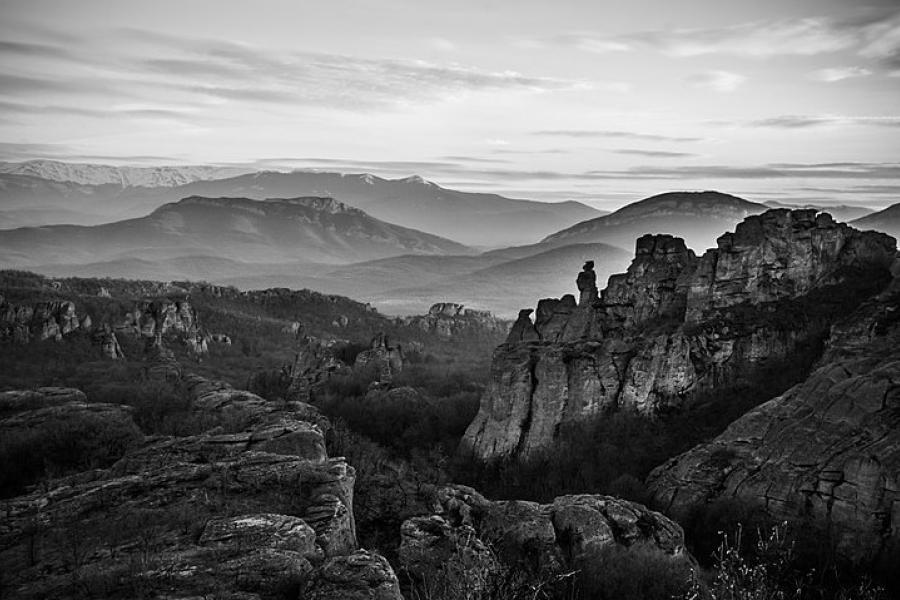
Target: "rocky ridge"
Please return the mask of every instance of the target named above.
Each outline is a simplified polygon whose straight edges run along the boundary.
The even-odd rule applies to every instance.
[[[815,211],[778,209],[746,218],[734,231],[718,238],[718,246],[698,258],[681,239],[666,235],[646,235],[637,240],[635,258],[626,273],[612,276],[603,292],[598,292],[592,263],[587,263],[577,282],[579,297],[540,300],[533,323],[528,309],[521,312],[506,342],[494,352],[489,388],[463,440],[462,451],[482,460],[528,456],[550,447],[563,424],[623,410],[651,416],[687,406],[698,394],[751,379],[756,369],[767,362],[790,356],[795,348],[827,328],[831,321],[808,314],[813,310],[846,311],[846,306],[831,305],[840,292],[866,286],[872,294],[887,282],[897,246],[894,238],[875,232],[861,232]],[[864,299],[850,298],[849,305]]]
[[[761,509],[772,518],[804,522],[824,539],[831,541],[841,555],[859,563],[895,565],[900,552],[900,339],[900,279],[894,279],[890,287],[833,327],[825,353],[806,380],[741,417],[716,438],[665,463],[653,471],[647,479],[657,504],[668,513],[681,518],[718,500],[737,500]]]

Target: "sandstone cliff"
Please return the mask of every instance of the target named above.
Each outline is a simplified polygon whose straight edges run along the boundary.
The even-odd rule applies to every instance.
[[[900,552],[900,280],[895,279],[889,289],[861,307],[850,317],[835,325],[826,351],[808,379],[735,421],[717,438],[667,462],[653,471],[648,480],[656,501],[667,513],[682,517],[716,499],[735,498],[761,508],[773,518],[805,521],[835,545],[841,555],[866,564],[879,559],[895,566]]]
[[[791,356],[798,346],[822,336],[836,315],[844,314],[887,283],[896,248],[896,240],[884,234],[858,231],[813,210],[779,210],[752,216],[718,239],[718,246],[698,258],[680,239],[665,235],[647,235],[637,240],[635,258],[626,273],[612,276],[604,290],[598,293],[592,263],[586,264],[577,281],[579,301],[572,296],[539,301],[535,321],[523,310],[507,341],[494,352],[490,383],[477,416],[463,438],[462,451],[482,460],[530,456],[553,444],[563,424],[624,409],[652,417],[687,405],[700,394],[752,380],[760,366]]]

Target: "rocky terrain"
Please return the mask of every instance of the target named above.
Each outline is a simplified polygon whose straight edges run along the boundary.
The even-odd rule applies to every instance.
[[[539,301],[533,322],[527,309],[521,313],[506,342],[494,354],[489,388],[462,443],[463,453],[484,461],[505,458],[526,458],[553,446],[563,425],[624,410],[653,418],[690,407],[700,396],[758,378],[760,368],[791,358],[796,351],[826,336],[830,323],[888,284],[897,242],[885,234],[859,231],[813,210],[780,209],[749,217],[716,241],[718,246],[697,257],[681,239],[666,235],[647,235],[637,240],[635,257],[627,272],[610,278],[608,286],[599,294],[592,262],[587,264],[577,280],[579,295]]]
[[[221,383],[189,376],[193,407],[223,424],[202,435],[182,437],[152,437],[132,440],[129,452],[114,465],[54,481],[44,489],[0,503],[3,516],[0,543],[5,586],[18,598],[66,597],[79,589],[93,595],[128,597],[156,592],[179,598],[212,593],[234,598],[281,597],[290,590],[304,590],[304,598],[400,598],[397,579],[384,558],[358,549],[353,514],[354,469],[341,458],[326,456],[323,427],[328,426],[313,407],[299,403],[274,404]],[[50,412],[87,410],[104,420],[128,418],[118,406],[88,405],[55,392],[25,399],[19,393],[2,397],[5,429],[26,422],[32,431],[40,431]]]
[[[895,565],[900,553],[900,348],[900,279],[895,278],[890,287],[833,327],[824,355],[806,380],[741,417],[715,439],[667,462],[652,472],[648,480],[657,504],[669,514],[682,518],[720,499],[741,500],[775,518],[804,522],[837,547],[838,553],[859,563]],[[900,268],[895,267],[895,276],[900,276]]]

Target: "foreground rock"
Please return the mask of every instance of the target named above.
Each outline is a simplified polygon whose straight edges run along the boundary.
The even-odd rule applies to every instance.
[[[900,281],[895,280],[890,289],[861,307],[853,316],[835,326],[824,356],[807,380],[743,416],[717,438],[669,461],[652,472],[648,481],[658,504],[668,513],[682,518],[718,499],[736,499],[761,509],[775,519],[802,520],[832,542],[842,556],[861,563],[881,562],[895,567],[900,556]]]
[[[684,549],[683,531],[675,522],[639,504],[607,496],[593,495],[558,496],[551,504],[522,501],[489,501],[472,489],[464,486],[453,486],[439,490],[433,515],[408,519],[401,529],[400,562],[413,579],[424,580],[441,572],[449,563],[464,564],[469,587],[488,582],[491,573],[503,565],[513,565],[546,578],[568,571],[590,568],[590,564],[600,553],[612,549],[641,548],[659,558],[687,565],[691,559]]]
[[[763,365],[791,358],[801,346],[818,343],[836,316],[843,315],[888,283],[896,246],[894,238],[875,232],[860,232],[813,210],[781,210],[747,218],[734,232],[719,237],[718,246],[698,258],[681,239],[666,235],[647,235],[637,240],[635,257],[627,272],[610,277],[607,287],[598,295],[593,264],[588,262],[576,280],[580,297],[540,300],[533,323],[528,310],[521,311],[506,343],[495,350],[491,370],[491,381],[478,414],[466,432],[460,449],[476,459],[526,458],[551,447],[564,424],[624,410],[651,416],[686,407],[703,394],[754,381]]]
[[[199,436],[151,438],[110,467],[59,479],[48,489],[0,502],[0,563],[5,583],[17,598],[68,597],[76,586],[94,596],[128,596],[151,593],[174,597],[208,596],[254,598],[281,598],[309,587],[312,598],[400,598],[391,567],[378,555],[359,556],[353,512],[354,471],[343,458],[326,456],[323,429],[326,423],[313,407],[296,402],[273,403],[218,382],[192,376],[186,378],[196,412],[209,417],[212,430]],[[359,589],[376,590],[373,595],[359,595]]]

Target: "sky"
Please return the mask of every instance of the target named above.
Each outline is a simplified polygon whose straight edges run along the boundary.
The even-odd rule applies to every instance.
[[[579,200],[607,210],[656,193],[672,190],[716,189],[758,201],[844,203],[880,208],[900,201],[900,0],[628,0],[480,0],[326,0],[141,0],[4,0],[0,6],[0,160],[15,161],[39,158],[122,165],[237,164],[263,169],[308,168],[399,177],[417,174],[447,187],[552,201]]]

